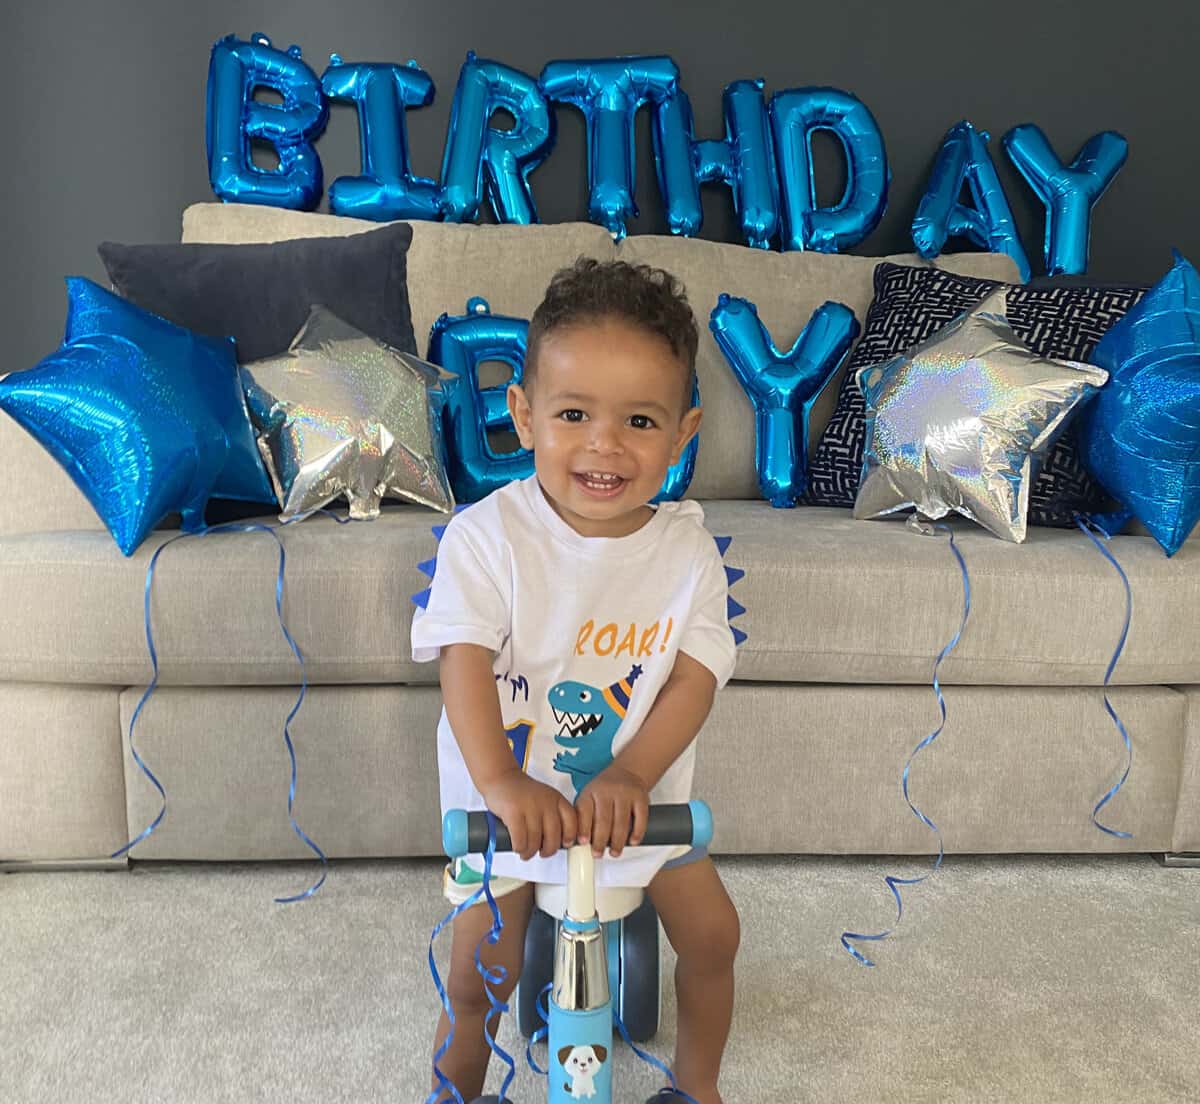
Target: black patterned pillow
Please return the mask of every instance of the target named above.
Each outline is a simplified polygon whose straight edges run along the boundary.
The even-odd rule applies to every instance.
[[[851,357],[835,409],[810,466],[806,505],[852,507],[857,494],[865,444],[865,405],[854,376],[860,368],[895,356],[930,336],[997,286],[997,282],[958,275],[931,268],[917,268],[881,262],[874,271],[874,298],[866,317],[862,336]],[[1008,294],[1008,316],[1015,333],[1040,355],[1086,361],[1103,334],[1134,305],[1146,289],[1137,287],[1034,287],[1011,284]],[[1030,493],[1029,522],[1034,525],[1068,526],[1076,512],[1102,512],[1112,506],[1105,492],[1092,480],[1078,457],[1070,424],[1049,453]]]

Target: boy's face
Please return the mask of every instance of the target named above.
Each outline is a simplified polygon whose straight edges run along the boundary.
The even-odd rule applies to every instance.
[[[676,462],[701,422],[700,408],[687,409],[684,393],[685,370],[665,339],[619,319],[602,319],[554,330],[540,344],[535,377],[528,392],[516,385],[509,386],[508,403],[522,446],[533,450],[538,479],[560,516],[583,536],[622,536],[634,531],[646,522],[645,504],[658,492],[669,466]]]

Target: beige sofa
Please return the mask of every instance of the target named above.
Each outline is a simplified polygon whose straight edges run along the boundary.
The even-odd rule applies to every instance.
[[[747,609],[736,679],[720,695],[700,742],[696,788],[715,808],[718,852],[933,854],[937,840],[904,805],[899,778],[906,757],[939,719],[929,682],[933,658],[956,629],[961,599],[960,576],[944,541],[915,536],[900,522],[854,522],[845,510],[774,509],[757,497],[752,410],[706,328],[708,313],[723,290],[753,300],[779,347],[787,347],[822,301],[840,300],[865,317],[875,258],[756,251],[739,245],[639,236],[617,244],[598,226],[479,227],[417,223],[409,259],[409,289],[421,352],[433,320],[482,294],[496,312],[528,317],[553,271],[582,254],[654,263],[682,276],[701,325],[700,379],[706,413],[692,495],[704,502],[712,531],[734,537],[727,560],[746,571],[733,593]],[[1122,595],[1116,574],[1079,532],[1036,529],[1017,547],[962,521],[955,528],[974,583],[970,625],[941,670],[949,714],[944,733],[913,762],[910,795],[943,832],[947,852],[1200,852],[1200,544],[1192,542],[1169,561],[1148,537],[1123,536],[1112,543],[1134,587],[1134,624],[1110,694],[1134,741],[1133,773],[1101,819],[1134,835],[1119,841],[1090,823],[1091,808],[1120,776],[1125,750],[1103,707],[1101,682],[1121,625]],[[6,415],[0,420],[0,859],[9,867],[104,860],[153,820],[161,801],[128,749],[128,722],[151,672],[141,617],[147,563],[169,533],[155,532],[130,560],[122,556],[74,485]],[[343,527],[318,516],[281,533],[289,555],[285,615],[306,660],[310,689],[292,728],[298,759],[297,821],[330,857],[432,855],[440,850],[434,736],[439,703],[435,666],[410,662],[410,596],[425,584],[416,564],[433,554],[432,512],[395,506],[374,522]],[[137,748],[168,794],[164,822],[132,852],[133,859],[230,860],[311,857],[287,820],[289,765],[281,726],[295,698],[298,668],[273,615],[277,547],[267,535],[235,533],[182,540],[162,555],[151,600],[161,680],[134,733]],[[243,242],[358,232],[375,224],[260,207],[199,204],[184,214],[184,241]],[[1012,262],[999,255],[959,255],[937,262],[956,272],[1015,280]]]

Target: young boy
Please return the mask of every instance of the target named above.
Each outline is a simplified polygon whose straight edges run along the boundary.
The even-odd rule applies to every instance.
[[[415,661],[439,660],[445,706],[437,734],[442,808],[490,809],[510,830],[514,853],[494,857],[492,888],[505,922],[500,942],[480,948],[485,965],[505,967],[508,981],[492,990],[506,1001],[519,978],[535,882],[565,882],[565,844],[591,842],[598,885],[645,886],[677,956],[678,1041],[673,1069],[679,1085],[701,1104],[719,1104],[718,1075],[732,1012],[739,919],[709,856],[700,849],[638,846],[650,804],[690,798],[695,740],[719,687],[733,674],[735,644],[727,619],[727,585],[722,561],[697,502],[649,503],[701,422],[701,409],[691,407],[698,333],[680,283],[661,269],[582,259],[556,275],[531,320],[522,385],[509,386],[508,403],[521,443],[534,451],[535,475],[502,488],[453,518],[442,538],[427,608],[413,618],[412,647]],[[483,903],[464,911],[454,923],[448,989],[457,1022],[451,1046],[438,1065],[468,1102],[481,1093],[490,1053],[481,1028],[489,1007],[473,956],[492,921]],[[446,868],[445,894],[459,904],[479,887],[476,859]],[[451,1027],[443,1011],[436,1033],[435,1052]]]

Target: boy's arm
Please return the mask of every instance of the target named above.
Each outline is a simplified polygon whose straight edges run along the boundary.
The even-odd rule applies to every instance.
[[[632,773],[644,784],[647,791],[652,790],[669,768],[695,739],[711,709],[716,691],[716,678],[708,668],[685,653],[679,652],[670,675],[658,694],[640,729],[614,760],[614,764]]]
[[[547,858],[558,850],[563,839],[572,840],[577,832],[575,810],[558,791],[527,776],[516,763],[506,737],[495,682],[492,650],[473,643],[442,645],[440,657],[440,679],[447,716],[473,782],[489,808],[509,829],[514,851],[527,861],[536,852]]]
[[[519,769],[506,740],[493,669],[493,652],[477,644],[460,643],[442,646],[440,654],[440,679],[447,716],[475,787],[482,793],[491,783],[505,774]]]
[[[579,843],[590,841],[598,857],[607,846],[614,858],[620,855],[625,845],[638,846],[645,834],[650,792],[674,762],[695,739],[711,708],[718,680],[708,668],[685,653],[678,652],[672,672],[658,694],[640,729],[612,762],[581,793],[577,806],[579,813]]]

